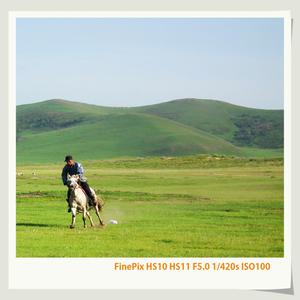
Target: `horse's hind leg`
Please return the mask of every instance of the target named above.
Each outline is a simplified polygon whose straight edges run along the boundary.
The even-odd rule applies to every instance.
[[[104,226],[104,223],[100,216],[98,205],[95,206],[95,211],[100,223],[100,225]]]
[[[92,227],[94,227],[94,223],[90,214],[87,210],[86,212],[86,216],[87,215],[90,221]]]

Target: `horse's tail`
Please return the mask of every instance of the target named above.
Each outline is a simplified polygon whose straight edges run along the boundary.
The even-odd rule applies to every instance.
[[[97,206],[100,212],[101,211],[103,210],[104,202],[102,198],[98,196],[97,199]]]
[[[102,204],[98,202],[97,205],[100,212],[104,209],[103,208],[104,204],[102,202]]]

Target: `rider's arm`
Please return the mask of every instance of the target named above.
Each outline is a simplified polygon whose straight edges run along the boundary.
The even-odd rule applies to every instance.
[[[77,163],[77,173],[79,176],[80,180],[84,180],[83,174],[84,172],[84,170],[81,164],[79,163]]]
[[[63,183],[65,186],[67,183],[67,167],[65,166],[62,171],[61,176]]]

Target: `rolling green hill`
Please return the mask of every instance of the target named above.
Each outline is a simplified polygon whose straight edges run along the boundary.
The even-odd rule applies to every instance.
[[[141,112],[156,115],[173,120],[203,130],[220,137],[238,146],[252,146],[264,148],[278,148],[283,147],[283,110],[268,110],[248,108],[235,105],[220,101],[213,100],[193,99],[182,99],[153,105],[135,108],[135,112]]]
[[[273,148],[276,154],[276,148],[282,147],[283,139],[283,112],[245,108],[219,101],[188,99],[177,100],[150,106],[127,108],[117,108],[92,105],[56,99],[37,103],[17,106],[17,163],[44,162],[59,162],[66,153],[72,153],[79,159],[98,159],[129,156],[156,156],[165,155],[174,156],[196,154],[200,153],[245,156],[251,155],[258,156],[267,155],[273,151],[256,148]]]
[[[201,153],[220,153],[236,155],[240,155],[240,150],[228,142],[200,130],[189,127],[176,122],[155,116],[135,114],[128,114],[114,115],[109,114],[101,117],[95,122],[88,123],[52,131],[24,135],[22,139],[17,146],[17,162],[29,162],[33,159],[37,162],[61,160],[66,153],[73,153],[76,157],[84,159],[98,159],[124,156],[181,155]]]
[[[19,133],[25,130],[44,131],[62,128],[77,125],[80,123],[94,121],[96,120],[98,116],[114,113],[122,112],[125,109],[119,108],[112,108],[93,105],[76,102],[57,99],[17,106],[16,116],[17,122],[17,128]]]

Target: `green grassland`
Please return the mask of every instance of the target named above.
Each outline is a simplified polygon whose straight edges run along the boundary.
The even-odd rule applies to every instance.
[[[255,109],[238,106],[220,101],[197,99],[182,99],[143,107],[120,108],[106,107],[62,100],[50,100],[37,103],[17,106],[17,163],[42,163],[46,161],[56,163],[67,153],[71,153],[79,159],[104,159],[131,156],[181,156],[197,154],[210,154],[231,155],[243,157],[262,157],[282,153],[283,143],[283,111]]]
[[[123,155],[130,156],[171,155],[179,155],[201,153],[217,153],[234,154],[238,155],[242,151],[228,142],[222,139],[200,130],[188,127],[179,123],[169,120],[154,116],[144,115],[127,114],[125,115],[109,115],[99,118],[98,122],[82,124],[81,126],[68,127],[57,131],[53,131],[31,134],[24,136],[24,140],[17,145],[17,162],[43,162],[46,158],[48,161],[57,162],[57,157],[63,157],[66,153],[71,152],[77,157],[81,159],[98,159],[118,157]]]
[[[265,110],[242,107],[219,101],[199,99],[181,99],[143,107],[122,108],[106,107],[55,99],[32,104],[17,106],[17,172],[25,174],[17,177],[17,257],[282,257],[284,253],[283,226],[283,110]],[[103,218],[107,222],[111,219],[118,219],[119,225],[108,224],[105,228],[83,228],[81,216],[77,217],[77,225],[74,230],[68,229],[72,217],[66,211],[66,188],[62,185],[60,177],[64,156],[70,153],[84,165],[89,182],[105,200]]]
[[[68,229],[72,217],[66,211],[66,189],[60,181],[61,164],[18,164],[17,171],[24,172],[24,176],[17,176],[17,257],[280,257],[284,256],[283,221],[283,158],[245,158],[211,155],[191,155],[193,156],[171,157],[167,156],[124,158],[97,161],[89,160],[82,161],[91,186],[105,199],[103,217],[106,222],[114,218],[120,223],[116,225],[109,224],[104,228],[84,228],[79,214],[75,230]],[[96,218],[93,212],[94,222]]]

